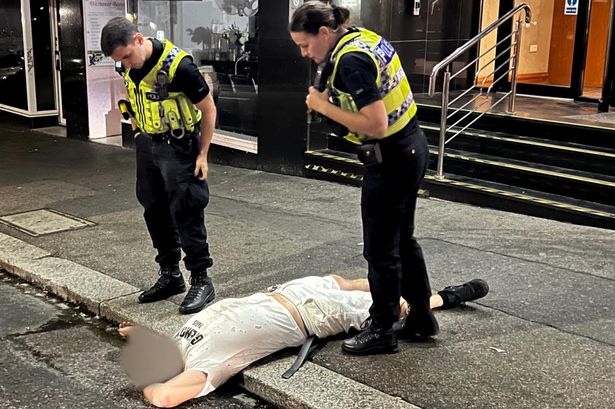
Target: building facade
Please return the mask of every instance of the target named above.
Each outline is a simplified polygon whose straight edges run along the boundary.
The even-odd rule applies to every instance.
[[[190,52],[215,91],[218,113],[218,121],[212,154],[218,162],[295,175],[304,175],[305,151],[323,148],[322,128],[307,126],[304,99],[315,68],[309,61],[302,60],[287,31],[289,16],[302,0],[205,0],[201,1],[159,0],[3,0],[0,21],[0,109],[29,118],[33,125],[55,123],[66,125],[68,138],[92,139],[121,133],[121,117],[115,105],[123,92],[121,79],[114,73],[112,64],[101,55],[97,39],[105,20],[115,15],[126,15],[134,19],[143,33],[154,37],[167,38]],[[523,28],[519,59],[518,92],[529,95],[566,98],[596,103],[613,100],[613,58],[608,58],[609,40],[612,36],[613,0],[527,0],[533,11],[531,22]],[[415,95],[426,94],[433,66],[517,4],[518,0],[337,0],[337,4],[350,8],[352,24],[368,27],[388,38],[398,51]],[[471,69],[455,79],[453,88],[484,82],[488,75]],[[491,53],[481,59],[497,58],[499,37],[483,39],[481,49],[494,48]],[[465,64],[477,57],[479,51],[462,56],[458,63]],[[575,14],[565,13],[568,4],[575,4]]]

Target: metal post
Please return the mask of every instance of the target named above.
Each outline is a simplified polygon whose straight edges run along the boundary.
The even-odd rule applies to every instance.
[[[608,37],[606,51],[606,62],[604,71],[602,92],[598,107],[598,112],[608,112],[611,101],[613,86],[615,79],[615,62],[613,61],[615,57],[615,26],[614,28],[615,20],[615,0],[611,5],[608,29]]]
[[[441,119],[440,126],[440,134],[438,156],[437,170],[436,177],[439,179],[444,179],[443,168],[446,135],[447,119],[447,115],[449,96],[450,80],[451,74],[449,70],[449,66],[446,66],[446,70],[444,74],[442,97]]]
[[[509,98],[509,104],[508,109],[509,113],[513,113],[515,109],[516,92],[517,84],[517,77],[519,62],[519,53],[521,42],[522,27],[521,20],[521,15],[519,14],[515,24],[516,36],[515,34],[514,56],[512,73],[511,86],[511,94]]]

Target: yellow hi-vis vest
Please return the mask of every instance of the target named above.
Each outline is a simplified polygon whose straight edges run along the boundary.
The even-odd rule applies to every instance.
[[[327,86],[332,91],[332,95],[337,95],[341,109],[351,112],[359,112],[351,94],[339,90],[334,87],[334,82],[340,60],[343,55],[350,52],[361,52],[366,54],[373,60],[377,70],[376,84],[388,115],[388,128],[384,137],[389,136],[403,129],[416,114],[417,108],[410,86],[397,54],[391,45],[385,39],[373,32],[359,27],[357,32],[348,34],[338,43],[332,52],[331,56],[334,66],[332,74],[329,78]],[[368,135],[358,135],[351,132],[344,136],[347,140],[356,144],[360,144],[370,136]]]
[[[130,77],[130,69],[126,70],[123,74],[128,95],[134,114],[134,118],[139,129],[147,134],[161,134],[170,132],[176,135],[183,135],[183,131],[193,132],[201,121],[201,113],[187,97],[182,92],[169,92],[168,97],[163,100],[153,100],[151,94],[155,94],[156,74],[160,69],[168,73],[168,83],[171,83],[181,60],[190,54],[173,45],[170,41],[163,41],[164,48],[162,54],[157,63],[152,69],[140,82],[138,86]]]

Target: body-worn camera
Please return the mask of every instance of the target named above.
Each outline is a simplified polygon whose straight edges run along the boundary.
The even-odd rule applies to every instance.
[[[313,85],[319,92],[323,92],[326,88],[326,84],[328,79],[332,72],[333,64],[329,55],[318,66],[316,72],[315,79],[314,77]],[[308,109],[307,116],[307,124],[322,122],[322,116],[316,112]]]
[[[308,110],[307,115],[307,124],[321,124],[325,125],[322,130],[318,131],[325,134],[329,137],[335,137],[342,138],[348,134],[348,129],[342,125],[314,111]],[[320,92],[327,90],[327,83],[333,72],[334,62],[329,53],[323,61],[318,65],[313,83],[313,86]],[[329,99],[332,104],[340,106],[338,96],[333,90],[330,90],[330,95]]]

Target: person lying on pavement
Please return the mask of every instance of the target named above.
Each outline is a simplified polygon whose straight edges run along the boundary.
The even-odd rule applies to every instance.
[[[149,347],[125,348],[122,353],[124,369],[133,383],[143,391],[145,399],[156,407],[174,407],[188,400],[207,395],[252,363],[282,349],[301,346],[310,335],[322,339],[360,328],[368,324],[369,310],[372,302],[367,279],[346,279],[336,274],[322,277],[311,276],[293,280],[286,283],[243,298],[228,298],[217,302],[194,315],[175,333],[173,340],[150,332],[156,341],[144,341]],[[448,309],[485,296],[490,289],[484,280],[475,279],[461,285],[447,287],[430,297],[431,309]],[[118,330],[121,336],[128,336],[129,344],[136,331],[149,331],[125,321]],[[399,306],[400,325],[395,328],[402,328],[404,319],[408,313],[408,304],[401,298]],[[155,348],[166,340],[172,350],[169,354]],[[174,352],[177,357],[174,363],[163,362],[163,355],[168,361]],[[164,368],[155,368],[157,363]]]

